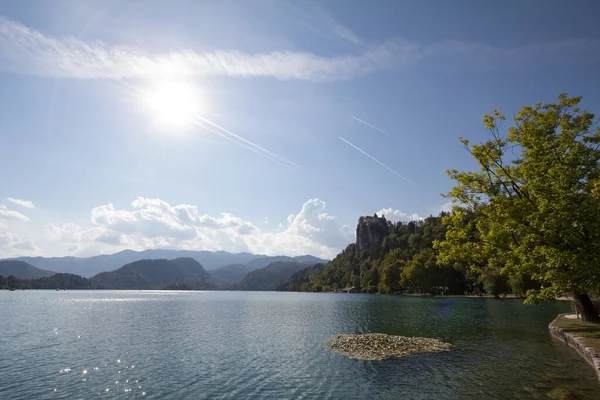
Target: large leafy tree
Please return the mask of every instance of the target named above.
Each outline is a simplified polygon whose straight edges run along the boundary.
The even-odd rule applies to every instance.
[[[435,243],[440,252],[438,261],[444,263],[452,262],[468,266],[473,271],[480,272],[501,269],[502,273],[513,276],[529,276],[542,283],[542,291],[528,291],[526,301],[535,302],[549,299],[568,293],[573,296],[584,320],[600,322],[598,313],[587,294],[600,288],[600,197],[598,187],[600,175],[600,130],[595,127],[593,114],[579,108],[580,97],[570,98],[561,93],[556,103],[524,107],[513,119],[515,125],[508,129],[508,135],[501,134],[501,123],[506,118],[496,110],[490,115],[485,115],[483,121],[490,134],[488,141],[472,146],[467,139],[460,138],[461,142],[480,166],[478,171],[459,171],[455,169],[446,172],[457,184],[447,196],[453,199],[453,213],[445,218],[448,229],[445,240]]]

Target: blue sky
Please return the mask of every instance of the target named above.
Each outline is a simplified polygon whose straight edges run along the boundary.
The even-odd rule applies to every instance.
[[[4,175],[0,187],[0,258],[21,255],[92,255],[125,249],[170,248],[241,251],[271,254],[312,254],[330,258],[353,239],[357,217],[383,210],[393,220],[411,220],[437,213],[448,204],[440,195],[452,188],[444,170],[475,168],[468,155],[459,145],[458,136],[483,141],[482,115],[496,107],[510,117],[525,104],[553,101],[560,92],[583,96],[583,104],[593,112],[600,110],[597,73],[600,62],[600,30],[596,20],[600,7],[595,1],[509,1],[498,4],[475,1],[249,1],[56,1],[0,2],[0,168]]]

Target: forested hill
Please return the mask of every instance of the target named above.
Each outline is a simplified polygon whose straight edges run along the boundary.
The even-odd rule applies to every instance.
[[[190,258],[184,257],[172,260],[161,259],[151,260],[141,260],[126,265],[114,271],[108,272],[103,272],[90,279],[98,288],[107,289],[161,289],[165,288],[172,289],[176,288],[191,289],[214,289],[215,285],[209,282],[210,278],[209,274],[205,271],[201,264]]]
[[[16,260],[0,260],[0,275],[5,277],[12,276],[18,279],[24,279],[28,280],[33,279],[37,279],[51,276],[55,274],[55,272],[41,269],[37,268],[32,265],[22,261]]]
[[[274,262],[263,268],[249,272],[240,282],[235,285],[235,288],[239,290],[254,290],[265,291],[276,290],[278,286],[290,279],[291,276],[296,272],[304,269],[309,264],[297,262]]]
[[[430,217],[420,221],[393,224],[380,218],[362,217],[357,228],[357,242],[349,245],[329,263],[308,268],[293,275],[287,283],[279,286],[279,290],[312,291],[327,291],[353,287],[358,291],[369,293],[393,293],[404,291],[415,293],[450,294],[461,294],[482,289],[494,294],[498,294],[511,291],[508,280],[498,273],[481,276],[472,275],[466,276],[462,269],[447,265],[437,265],[437,253],[433,248],[433,241],[445,239],[446,229],[442,222],[443,212],[440,216]],[[386,222],[382,229],[382,220]],[[359,252],[357,244],[362,248]],[[514,289],[520,291],[518,287]]]
[[[90,280],[74,274],[57,273],[50,276],[48,276],[36,279],[19,279],[12,275],[7,277],[0,275],[0,289],[57,289],[94,289],[95,287]]]

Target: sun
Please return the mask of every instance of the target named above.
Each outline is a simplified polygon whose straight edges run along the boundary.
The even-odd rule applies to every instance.
[[[196,91],[192,85],[187,82],[181,81],[163,81],[157,82],[146,91],[143,96],[144,105],[148,114],[159,124],[168,128],[184,128],[192,125],[196,114],[200,111],[200,103]]]

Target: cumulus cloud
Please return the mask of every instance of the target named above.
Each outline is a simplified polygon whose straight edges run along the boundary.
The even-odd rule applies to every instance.
[[[425,219],[417,214],[408,214],[403,212],[399,210],[395,210],[392,208],[383,208],[375,213],[379,216],[384,216],[387,220],[395,223],[402,222],[417,221]]]
[[[336,217],[329,215],[324,212],[326,206],[325,202],[319,199],[311,199],[302,206],[301,211],[292,218],[288,217],[288,226],[284,233],[300,236],[311,239],[328,247],[341,247],[347,244],[351,239],[347,233],[346,225],[340,225]]]
[[[202,214],[196,206],[184,204],[172,205],[162,199],[140,198],[134,200],[129,208],[121,209],[111,204],[94,207],[91,212],[91,225],[84,227],[71,223],[60,225],[48,224],[45,228],[46,236],[53,241],[62,244],[73,253],[97,254],[99,252],[113,252],[128,248],[136,250],[159,248],[240,252],[244,251],[272,255],[282,254],[289,255],[311,254],[325,258],[332,258],[344,247],[354,240],[353,229],[339,222],[337,218],[325,212],[326,203],[319,199],[311,199],[304,203],[299,212],[289,216],[287,225],[283,224],[277,230],[264,230],[250,222],[229,213],[222,213],[217,216]]]
[[[25,255],[30,255],[38,250],[37,246],[31,241],[22,238],[16,234],[5,230],[0,230],[0,257],[6,258],[9,257],[13,257]]]
[[[10,197],[6,199],[7,201],[19,206],[26,208],[32,209],[35,208],[35,207],[32,201],[19,199],[18,199]]]
[[[0,220],[11,221],[27,222],[31,220],[26,216],[17,211],[9,210],[4,204],[0,204]]]

